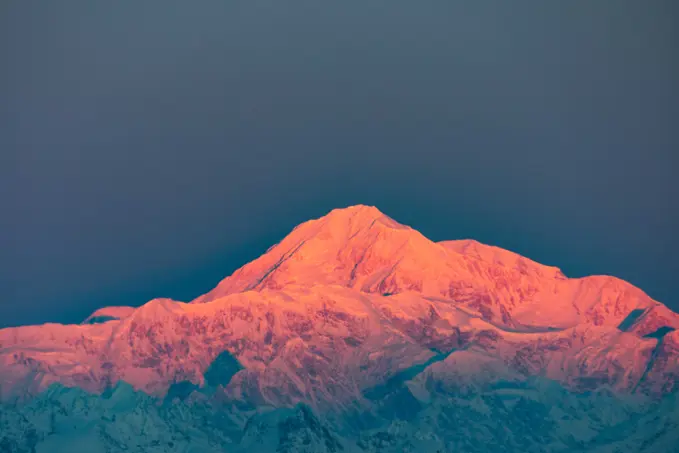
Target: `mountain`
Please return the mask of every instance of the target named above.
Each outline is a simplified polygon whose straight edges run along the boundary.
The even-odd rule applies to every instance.
[[[192,303],[212,302],[228,295],[247,291],[280,290],[294,286],[314,287],[322,285],[336,285],[358,290],[362,293],[389,295],[411,291],[429,299],[452,302],[468,309],[486,321],[514,330],[527,331],[572,327],[581,323],[597,325],[618,326],[634,308],[645,311],[634,327],[636,331],[646,334],[668,323],[677,328],[677,316],[632,285],[612,277],[589,277],[581,279],[567,279],[558,268],[542,265],[508,251],[469,240],[434,243],[412,228],[399,224],[373,207],[355,206],[346,209],[334,210],[325,217],[302,224],[260,258],[246,265],[222,281],[215,289],[196,299]]]
[[[138,416],[153,425],[154,439],[143,451],[187,451],[188,445],[203,445],[197,451],[472,451],[503,445],[506,451],[666,451],[679,440],[676,405],[679,371],[679,316],[635,287],[614,277],[598,276],[570,280],[557,268],[540,264],[508,251],[469,240],[434,242],[369,206],[352,206],[299,225],[279,243],[220,282],[213,290],[188,303],[157,298],[138,308],[112,307],[99,309],[79,325],[48,324],[0,330],[0,425],[9,427],[0,438],[11,452],[40,446],[54,452],[82,441],[111,452],[135,447]],[[87,433],[66,429],[70,422],[89,425]],[[64,420],[47,429],[48,412]]]
[[[379,404],[371,414],[372,418],[353,431],[346,423],[329,423],[304,404],[283,408],[266,407],[251,411],[245,420],[232,407],[209,400],[200,393],[190,400],[160,404],[152,397],[121,383],[103,395],[95,395],[76,388],[64,388],[57,383],[22,407],[0,406],[0,451],[10,453],[46,452],[53,453],[92,453],[138,451],[155,453],[206,452],[357,453],[452,452],[643,452],[674,453],[678,452],[679,406],[676,394],[652,405],[620,399],[605,393],[596,393],[585,396],[569,393],[554,383],[537,380],[518,386],[498,384],[494,389],[465,393],[441,394],[409,417],[387,414],[385,404]],[[348,415],[345,420],[356,425],[360,422]]]

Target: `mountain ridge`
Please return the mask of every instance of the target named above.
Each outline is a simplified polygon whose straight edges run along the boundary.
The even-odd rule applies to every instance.
[[[518,335],[521,341],[574,342],[563,335],[570,331],[572,338],[604,336],[611,343],[619,334],[632,335],[637,358],[632,368],[640,376],[651,361],[650,344],[654,341],[670,356],[669,365],[673,374],[677,359],[674,355],[679,316],[635,287],[616,278],[603,276],[569,279],[555,267],[542,265],[509,251],[468,240],[432,242],[410,227],[402,225],[370,206],[361,205],[331,211],[328,215],[301,224],[263,255],[239,269],[206,294],[188,303],[156,298],[138,308],[118,307],[98,309],[86,322],[105,316],[104,322],[72,328],[53,325],[0,329],[0,361],[5,367],[0,379],[19,384],[19,395],[31,395],[55,380],[99,391],[119,379],[157,395],[164,392],[174,381],[187,379],[199,385],[210,362],[225,348],[243,359],[246,372],[259,373],[281,361],[279,355],[301,349],[318,348],[314,335],[326,343],[338,340],[313,323],[331,320],[343,328],[342,343],[360,348],[370,328],[406,345],[416,358],[431,347],[441,352],[475,341],[505,344]],[[250,326],[233,327],[243,320],[259,323],[253,332]],[[566,372],[550,371],[553,377],[566,383]],[[667,330],[661,339],[647,339],[661,328]],[[414,364],[410,358],[398,357],[404,367]],[[301,380],[294,376],[295,386],[304,387]],[[283,374],[294,375],[285,363]],[[612,366],[605,357],[599,366]],[[477,340],[478,334],[492,339]]]
[[[259,258],[243,266],[204,295],[187,303],[158,297],[137,308],[104,306],[78,325],[51,324],[0,329],[0,424],[4,414],[53,448],[60,428],[44,429],[44,416],[34,405],[68,420],[84,419],[93,427],[82,442],[99,442],[111,451],[130,442],[141,412],[157,427],[149,451],[183,451],[192,431],[208,451],[255,451],[276,446],[282,451],[405,451],[412,447],[482,451],[487,442],[512,445],[512,451],[546,451],[526,445],[551,445],[550,451],[606,451],[602,445],[633,445],[606,433],[620,423],[649,424],[656,415],[669,423],[657,432],[662,445],[671,445],[673,408],[662,402],[679,392],[679,316],[629,283],[603,275],[570,280],[557,267],[545,266],[517,254],[471,240],[432,242],[415,230],[382,214],[377,208],[359,205],[301,224]],[[562,412],[590,428],[577,442],[558,429]],[[580,397],[587,395],[610,395],[609,404],[620,409],[618,416]],[[490,437],[478,442],[473,424],[460,418],[471,412]],[[533,435],[528,427],[541,421],[527,414],[535,412],[550,421],[542,435]],[[26,434],[10,431],[1,441],[23,449]],[[511,417],[517,424],[510,440],[494,418]],[[645,438],[634,437],[635,450],[653,452]],[[96,422],[80,409],[83,404],[104,418]],[[414,419],[416,413],[431,422],[431,427]],[[206,417],[217,424],[209,428],[202,425]],[[127,421],[112,422],[115,413]],[[649,413],[638,419],[634,411]]]
[[[412,228],[398,223],[372,206],[358,205],[347,208],[334,210],[324,217],[303,223],[263,255],[235,271],[232,275],[222,280],[214,289],[195,299],[190,303],[204,303],[232,293],[261,288],[280,289],[291,284],[336,284],[358,289],[364,292],[390,294],[405,290],[415,290],[425,296],[456,300],[455,291],[464,293],[470,288],[460,287],[458,281],[479,283],[483,298],[500,294],[500,300],[478,305],[487,319],[498,318],[500,323],[511,326],[507,319],[514,306],[530,299],[540,289],[534,280],[521,287],[523,276],[543,279],[548,287],[542,292],[578,293],[569,297],[582,302],[570,316],[579,316],[584,311],[594,309],[584,316],[591,316],[594,323],[606,322],[610,310],[605,306],[597,310],[595,297],[605,298],[607,293],[618,298],[621,291],[627,293],[626,298],[636,298],[636,306],[612,307],[617,314],[611,322],[620,322],[624,312],[642,307],[646,309],[661,305],[633,285],[611,276],[592,276],[569,280],[557,267],[543,265],[513,252],[471,240],[432,242]],[[512,285],[519,285],[514,294],[501,294]],[[603,293],[585,296],[583,292]],[[561,300],[569,296],[560,293]],[[536,307],[524,307],[524,312]],[[562,284],[548,280],[568,282]]]

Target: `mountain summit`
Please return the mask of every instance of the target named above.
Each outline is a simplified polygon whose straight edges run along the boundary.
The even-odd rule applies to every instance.
[[[384,278],[380,279],[380,275],[389,275],[389,270],[405,260],[423,264],[427,261],[434,263],[444,259],[445,251],[411,228],[400,224],[371,206],[360,205],[332,211],[324,217],[306,222],[298,226],[279,243],[271,248],[261,257],[246,265],[224,280],[212,291],[192,302],[201,303],[211,301],[228,294],[250,290],[277,289],[290,285],[302,285],[309,286],[334,284],[348,287],[366,289],[373,283],[379,284]]]
[[[643,310],[647,315],[652,311],[663,318],[671,318],[668,310],[631,285],[616,278],[601,276],[568,280],[558,268],[542,265],[514,253],[470,240],[432,242],[417,231],[395,221],[372,206],[359,205],[332,211],[324,217],[303,223],[261,257],[239,269],[210,292],[195,299],[192,303],[207,303],[232,294],[246,291],[281,290],[302,286],[308,288],[325,285],[336,285],[371,294],[391,295],[413,292],[430,299],[465,307],[488,322],[514,329],[523,330],[571,327],[584,321],[596,325],[618,325],[633,309]],[[636,328],[645,334],[660,326],[646,315],[647,325],[637,324]],[[675,322],[668,321],[676,328]]]
[[[360,205],[331,211],[326,216],[301,224],[259,258],[243,266],[209,292],[188,303],[157,298],[138,308],[112,307],[99,309],[81,325],[48,324],[0,330],[0,400],[20,404],[33,401],[16,415],[17,422],[36,416],[30,404],[54,407],[60,415],[85,405],[97,413],[120,408],[145,415],[164,429],[176,430],[188,414],[157,409],[151,401],[186,404],[198,411],[192,430],[205,434],[204,442],[239,442],[256,451],[278,445],[279,451],[303,451],[304,437],[319,451],[341,451],[343,435],[356,436],[365,426],[390,426],[387,430],[355,441],[356,451],[403,451],[415,443],[433,452],[447,444],[463,451],[476,451],[474,446],[458,436],[460,427],[477,432],[459,412],[466,404],[498,445],[514,445],[506,451],[533,451],[518,439],[530,439],[539,451],[573,451],[574,439],[562,436],[555,427],[567,416],[589,425],[589,434],[576,442],[587,452],[614,441],[607,433],[615,423],[651,423],[656,415],[625,421],[630,401],[665,399],[679,390],[679,316],[632,285],[613,277],[599,276],[569,279],[557,268],[540,264],[518,254],[471,240],[434,242],[372,207]],[[207,415],[199,411],[219,411],[219,424],[246,434],[203,432]],[[555,420],[545,437],[535,437],[530,427],[551,417]],[[495,418],[506,416],[517,422],[512,439]],[[578,396],[594,392],[603,406],[585,405]],[[663,428],[654,441],[672,445],[672,430]],[[176,437],[162,445],[177,445],[160,451],[182,451]],[[343,430],[342,436],[327,427],[324,416]],[[601,413],[600,407],[618,407],[615,417]],[[546,439],[555,439],[561,450],[545,447]],[[107,432],[102,441],[109,448],[114,434]],[[541,413],[540,420],[524,420],[528,413]],[[429,421],[423,425],[412,420],[415,413]],[[639,451],[645,440],[634,438]],[[278,433],[276,439],[267,438],[265,432]],[[558,404],[560,412],[544,409]],[[87,427],[101,422],[87,419]],[[128,424],[117,435],[124,437]]]

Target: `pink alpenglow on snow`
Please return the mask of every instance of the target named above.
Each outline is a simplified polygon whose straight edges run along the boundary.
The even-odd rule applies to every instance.
[[[427,379],[435,379],[443,385],[471,386],[499,380],[510,381],[537,375],[551,379],[576,392],[605,388],[620,394],[663,395],[679,387],[679,316],[635,287],[616,278],[603,276],[569,279],[556,267],[543,265],[509,251],[470,240],[433,242],[411,227],[400,224],[371,206],[353,206],[301,224],[263,255],[239,269],[207,293],[188,303],[157,298],[138,308],[109,306],[96,311],[80,325],[49,324],[0,330],[0,397],[4,400],[29,399],[55,382],[97,393],[111,388],[121,381],[155,396],[163,397],[174,383],[189,382],[199,388],[210,385],[210,366],[225,353],[240,365],[221,383],[225,395],[234,400],[253,400],[276,406],[289,406],[302,402],[316,408],[343,408],[367,399],[366,391],[382,385],[391,377],[420,366],[408,385],[417,398],[428,398]]]

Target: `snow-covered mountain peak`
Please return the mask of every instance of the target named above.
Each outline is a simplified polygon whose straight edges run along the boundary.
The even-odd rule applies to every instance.
[[[358,205],[347,208],[334,210],[323,217],[300,224],[282,240],[257,259],[247,264],[225,279],[212,291],[194,300],[193,303],[204,303],[232,293],[267,288],[279,289],[290,284],[312,286],[316,284],[332,284],[355,287],[369,280],[379,280],[379,274],[386,274],[401,262],[416,261],[420,263],[445,260],[446,251],[413,229],[397,222],[371,206]]]
[[[616,424],[618,414],[599,413],[610,403],[580,403],[577,394],[610,392],[613,404],[623,404],[619,420],[625,420],[623,401],[629,396],[663,397],[679,390],[679,316],[627,282],[606,276],[569,279],[555,267],[543,265],[510,251],[469,240],[433,242],[414,229],[400,224],[373,207],[360,205],[338,210],[300,225],[259,258],[243,266],[208,293],[189,304],[159,297],[137,308],[107,307],[96,311],[81,325],[68,326],[57,324],[0,329],[0,401],[32,401],[4,419],[0,406],[0,426],[20,426],[4,438],[0,428],[0,445],[21,445],[25,421],[29,420],[47,451],[60,451],[52,444],[71,437],[74,419],[93,427],[87,435],[105,445],[127,445],[157,429],[146,450],[162,452],[186,451],[198,433],[203,451],[262,451],[350,451],[383,452],[410,451],[416,443],[422,451],[451,450],[480,451],[457,436],[472,406],[476,423],[482,423],[504,447],[507,427],[496,424],[497,416],[513,419],[516,441],[508,451],[528,451],[520,441],[531,436],[533,426],[552,416],[558,423],[544,429],[555,442],[566,442],[559,451],[569,451],[571,441],[557,432],[564,414],[545,409],[557,405],[571,417],[592,411],[591,433]],[[549,380],[559,391],[547,400],[542,399],[543,387],[535,388],[535,378]],[[381,426],[377,432],[364,431],[355,443],[342,436],[356,436],[357,427]],[[661,443],[671,445],[673,425],[662,429]],[[588,452],[594,450],[586,436],[576,442]],[[666,418],[676,416],[671,406]],[[341,434],[327,427],[342,427]],[[127,431],[139,428],[133,437]]]
[[[646,311],[657,304],[639,289],[612,277],[601,276],[570,280],[556,267],[543,265],[510,251],[468,240],[433,242],[414,229],[400,224],[374,207],[359,205],[332,211],[323,217],[303,223],[259,258],[247,264],[222,281],[211,291],[193,300],[194,304],[214,301],[229,295],[246,291],[284,291],[288,288],[306,288],[340,286],[364,293],[388,296],[405,292],[415,292],[426,298],[455,304],[495,325],[522,331],[529,331],[572,327],[582,322],[616,326],[633,310]]]

